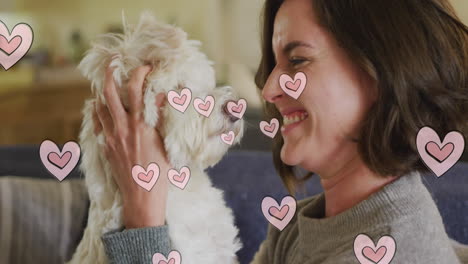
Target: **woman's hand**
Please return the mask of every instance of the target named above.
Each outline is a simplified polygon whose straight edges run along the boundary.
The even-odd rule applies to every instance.
[[[157,130],[149,126],[144,122],[143,113],[143,87],[146,75],[151,71],[151,66],[141,66],[134,70],[128,85],[129,110],[124,109],[116,88],[112,73],[113,69],[109,67],[106,72],[104,95],[107,105],[97,102],[93,116],[96,135],[103,130],[106,141],[104,149],[105,155],[112,168],[113,177],[122,195],[124,224],[126,228],[135,228],[164,225],[168,185],[167,172],[172,166],[168,162],[163,140]],[[132,178],[132,169],[134,165],[139,165],[146,169],[148,165],[153,162],[159,165],[160,175],[154,187],[149,192],[138,185]],[[165,94],[159,94],[155,100],[158,107],[163,106]],[[161,114],[158,124],[162,123]]]

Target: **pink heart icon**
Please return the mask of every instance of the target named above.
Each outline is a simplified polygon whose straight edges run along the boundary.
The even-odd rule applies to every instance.
[[[0,65],[2,65],[5,70],[7,70],[17,63],[29,50],[32,44],[33,38],[33,33],[32,29],[28,24],[22,23],[16,25],[12,30],[11,35],[5,24],[0,20]]]
[[[206,117],[209,117],[214,107],[215,101],[213,96],[209,95],[203,100],[199,98],[196,98],[194,101],[194,106],[196,111],[202,115]]]
[[[203,103],[203,104],[201,103],[198,105],[201,110],[206,111],[208,110],[211,104],[208,100],[207,102]]]
[[[184,180],[186,176],[186,175],[185,173],[181,173],[179,176],[175,176],[173,177],[174,181],[179,182],[179,183],[184,181]]]
[[[463,135],[457,131],[452,131],[447,134],[442,143],[436,132],[430,127],[427,126],[420,129],[416,138],[416,143],[419,154],[422,160],[431,171],[439,177],[451,168],[459,160],[463,153],[465,144]]]
[[[386,247],[382,246],[376,251],[369,247],[365,247],[363,250],[363,255],[367,258],[371,260],[375,263],[377,263],[385,256],[386,252],[387,252]]]
[[[174,169],[170,169],[168,172],[168,177],[170,182],[177,187],[183,190],[187,184],[191,175],[190,169],[185,166],[180,169],[180,172]]]
[[[71,152],[67,151],[61,157],[58,153],[54,152],[49,153],[49,154],[47,157],[50,162],[54,165],[55,165],[61,169],[63,169],[66,165],[71,160],[72,154]]]
[[[276,207],[270,207],[269,212],[271,216],[278,218],[276,219],[282,220],[286,215],[289,210],[289,206],[288,205],[284,205],[280,210]]]
[[[161,253],[157,253],[153,255],[152,259],[152,263],[155,264],[181,264],[181,254],[176,250],[174,250],[169,253],[167,258],[162,254]]]
[[[279,123],[278,119],[274,118],[269,123],[265,121],[261,121],[260,124],[260,128],[262,132],[262,133],[271,138],[274,138],[279,128]]]
[[[235,113],[240,113],[242,111],[243,107],[243,105],[240,105],[236,107],[232,107],[232,111]]]
[[[79,146],[76,142],[72,141],[67,142],[60,151],[57,145],[53,141],[45,140],[41,143],[39,152],[41,160],[46,169],[60,181],[67,177],[71,171],[75,168],[78,163],[80,156],[81,151]]]
[[[150,171],[146,174],[142,172],[138,173],[138,179],[139,179],[147,183],[151,182],[149,181],[153,178],[154,172],[152,171]]]
[[[155,163],[150,163],[147,168],[146,170],[141,166],[137,164],[133,166],[132,171],[132,177],[137,184],[149,192],[153,188],[157,181],[159,177],[160,169],[159,171],[159,166]]]
[[[21,38],[20,36],[16,36],[10,41],[7,40],[5,36],[1,35],[0,36],[0,50],[2,50],[8,54],[9,55],[11,54],[20,46],[21,42]]]
[[[287,94],[297,100],[304,90],[306,86],[307,80],[306,75],[302,72],[297,72],[294,77],[294,81],[289,75],[285,74],[282,74],[279,79],[279,83],[282,90]]]
[[[366,234],[359,234],[354,241],[354,252],[356,257],[361,264],[386,264],[390,263],[394,256],[396,251],[396,244],[394,239],[390,236],[382,236],[379,240],[376,247],[373,242]]]
[[[233,131],[228,131],[230,132],[221,134],[221,138],[223,142],[229,145],[232,145],[233,141],[234,141],[235,135]]]
[[[426,144],[426,150],[428,154],[429,154],[440,162],[443,162],[446,158],[450,156],[454,149],[454,145],[452,143],[448,143],[441,149],[440,149],[438,144],[432,141]]]
[[[280,206],[272,197],[266,196],[262,201],[261,205],[263,214],[267,220],[270,223],[281,231],[289,224],[293,217],[296,211],[296,200],[291,196],[285,196],[282,200]]]
[[[182,97],[180,98],[175,98],[174,97],[173,102],[178,105],[183,105],[186,101],[187,97],[186,95],[182,95]]]
[[[300,79],[296,80],[293,84],[291,81],[287,81],[286,84],[286,88],[287,88],[293,91],[297,91],[300,86],[301,82],[301,80]]]
[[[184,113],[189,105],[192,97],[192,93],[190,89],[189,88],[185,88],[181,90],[180,95],[177,92],[173,91],[169,91],[167,96],[168,98],[169,103],[172,107],[181,112]]]
[[[236,102],[238,103],[232,102],[228,102],[227,104],[227,108],[230,114],[240,119],[243,117],[247,108],[247,103],[245,99],[241,99]]]

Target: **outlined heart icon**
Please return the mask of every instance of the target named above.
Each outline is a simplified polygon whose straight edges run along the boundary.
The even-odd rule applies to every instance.
[[[190,89],[189,88],[185,88],[181,90],[180,95],[175,91],[169,91],[167,97],[168,100],[170,105],[177,110],[182,113],[184,113],[189,105],[191,101],[192,97],[192,93]]]
[[[40,158],[45,168],[60,181],[67,177],[70,173],[76,166],[79,162],[81,150],[79,144],[73,141],[67,142],[60,151],[57,145],[53,141],[49,140],[45,140],[41,143],[39,152]]]
[[[221,135],[221,139],[225,144],[232,145],[232,144],[234,141],[235,137],[235,133],[232,131],[227,132],[229,133],[222,133]]]
[[[269,123],[265,121],[261,121],[260,124],[260,129],[262,132],[262,133],[271,138],[274,138],[279,128],[279,123],[278,119],[274,118]]]
[[[307,78],[304,72],[297,72],[294,77],[294,79],[293,79],[287,74],[281,74],[279,79],[279,83],[281,88],[284,92],[290,96],[295,99],[298,99],[300,95],[301,95],[305,88],[307,83]]]
[[[419,155],[428,168],[438,177],[442,176],[446,172],[458,162],[464,152],[465,143],[463,135],[457,131],[451,131],[445,136],[442,143],[438,135],[431,127],[425,126],[419,130],[416,139],[416,143]]]
[[[285,196],[282,200],[280,206],[273,197],[266,196],[262,201],[261,207],[263,214],[267,220],[270,223],[281,231],[288,225],[294,216],[297,207],[296,200],[291,196]]]
[[[202,115],[208,118],[213,110],[215,104],[215,100],[213,96],[209,95],[207,96],[206,96],[205,100],[203,100],[200,98],[195,98],[193,103],[194,105],[195,110]]]
[[[392,236],[382,236],[378,241],[377,245],[374,245],[374,242],[365,234],[359,234],[354,241],[354,252],[356,257],[361,264],[389,264],[392,260],[396,252],[396,243]]]
[[[146,173],[140,172],[138,174],[138,179],[139,179],[145,182],[145,183],[149,183],[153,177],[154,176],[154,172],[155,171],[151,170],[149,171],[145,174]]]
[[[155,264],[181,264],[182,257],[181,256],[180,252],[176,251],[178,250],[174,250],[169,253],[167,259],[163,254],[159,253],[155,253],[152,258],[152,263]]]
[[[4,35],[0,35],[0,49],[7,53],[7,55],[11,55],[20,45],[22,41],[21,37],[20,36],[16,36],[12,38],[9,42]]]
[[[227,105],[227,109],[231,115],[232,115],[240,119],[242,118],[246,111],[247,107],[247,101],[244,99],[240,99],[236,102],[238,103],[232,102],[228,102]]]
[[[270,209],[268,211],[270,214],[271,215],[281,221],[282,220],[283,220],[286,215],[289,211],[289,209],[290,209],[288,205],[283,205],[280,211],[277,207],[270,207]]]
[[[14,26],[11,35],[6,25],[0,19],[0,63],[6,71],[14,65],[21,59],[24,57],[31,47],[33,42],[33,30],[28,24],[24,23],[20,23]]]
[[[68,164],[72,157],[72,153],[70,151],[66,151],[63,155],[60,155],[55,152],[52,152],[47,155],[48,160],[54,165],[61,169],[62,169]]]
[[[137,164],[133,166],[132,171],[132,177],[137,184],[149,192],[153,188],[157,181],[159,177],[160,172],[159,167],[156,163],[150,163],[147,168],[146,170],[141,166]]]
[[[178,188],[183,190],[186,186],[190,178],[191,174],[189,167],[185,166],[178,171],[174,169],[170,169],[168,172],[168,178],[171,183]]]

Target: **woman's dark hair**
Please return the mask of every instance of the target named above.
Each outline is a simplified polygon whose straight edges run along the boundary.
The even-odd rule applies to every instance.
[[[461,22],[448,0],[309,0],[319,25],[330,33],[355,63],[376,80],[378,89],[378,99],[370,109],[363,124],[360,137],[357,141],[359,153],[367,166],[373,171],[383,176],[396,175],[400,176],[414,170],[427,171],[418,154],[416,144],[416,135],[421,127],[430,126],[442,137],[452,130],[465,132],[468,114],[468,27]],[[263,12],[262,57],[255,79],[257,87],[261,90],[275,65],[272,43],[274,20],[283,0],[266,0]],[[276,136],[273,145],[273,158],[276,169],[290,193],[294,193],[297,186],[313,174],[309,172],[305,177],[299,178],[295,176],[294,168],[283,163],[280,157],[283,140],[281,136]],[[282,119],[274,104],[266,102],[265,111],[268,118],[276,117],[282,123]]]

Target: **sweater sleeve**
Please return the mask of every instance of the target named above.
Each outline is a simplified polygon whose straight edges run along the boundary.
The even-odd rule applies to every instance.
[[[110,264],[129,264],[152,263],[152,256],[156,253],[160,253],[167,256],[171,249],[170,240],[168,232],[168,225],[145,228],[131,229],[120,231],[114,231],[106,233],[101,237]]]
[[[451,243],[459,259],[462,264],[468,264],[468,245],[465,245],[460,243],[456,241],[451,239]]]

